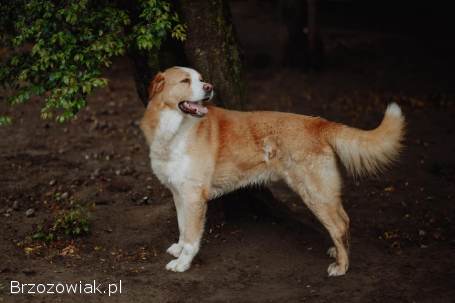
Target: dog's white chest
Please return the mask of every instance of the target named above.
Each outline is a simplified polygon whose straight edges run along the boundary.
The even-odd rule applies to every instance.
[[[190,164],[190,159],[187,153],[187,127],[185,127],[182,115],[175,111],[171,110],[163,110],[160,114],[160,120],[156,132],[155,138],[150,147],[151,166],[154,173],[165,186],[172,188],[178,188],[184,183]]]

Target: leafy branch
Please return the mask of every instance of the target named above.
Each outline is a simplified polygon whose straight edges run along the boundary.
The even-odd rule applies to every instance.
[[[181,24],[178,16],[172,9],[170,3],[164,0],[137,0],[141,11],[137,18],[131,18],[132,13],[111,1],[103,0],[52,1],[48,0],[2,1],[0,9],[0,43],[8,50],[6,58],[1,60],[0,71],[0,85],[13,92],[6,100],[11,105],[23,104],[35,96],[41,96],[43,101],[41,116],[45,119],[53,118],[59,122],[67,121],[76,115],[86,104],[88,95],[96,89],[107,85],[107,79],[102,77],[102,69],[111,67],[113,58],[125,54],[129,48],[136,48],[141,51],[157,52],[168,35],[182,42],[186,37],[185,25]],[[0,116],[0,125],[11,123],[11,117]]]

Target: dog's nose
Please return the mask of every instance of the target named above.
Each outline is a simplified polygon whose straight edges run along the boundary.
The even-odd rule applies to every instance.
[[[213,89],[213,85],[212,85],[208,83],[204,83],[203,88],[203,90],[207,92],[211,92]]]

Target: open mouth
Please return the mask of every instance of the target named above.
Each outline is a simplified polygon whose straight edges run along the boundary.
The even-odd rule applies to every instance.
[[[207,98],[201,101],[183,101],[178,104],[179,109],[183,112],[187,114],[189,114],[196,117],[201,117],[205,116],[206,113],[207,115],[208,109],[203,105],[202,101],[206,101],[210,98]]]

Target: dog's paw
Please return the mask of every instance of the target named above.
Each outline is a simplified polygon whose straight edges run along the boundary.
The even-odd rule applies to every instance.
[[[335,262],[335,263],[330,264],[327,271],[329,276],[340,276],[345,274],[347,270],[347,266],[342,266],[340,265]]]
[[[189,269],[191,264],[190,262],[187,262],[181,258],[179,258],[169,262],[166,266],[166,270],[172,271],[175,272],[183,272]]]
[[[183,246],[177,243],[173,243],[167,250],[167,254],[168,253],[173,256],[177,258],[179,257],[183,249]]]
[[[327,255],[332,258],[335,258],[336,259],[337,254],[336,247],[332,246],[334,247],[330,247],[327,251]]]

